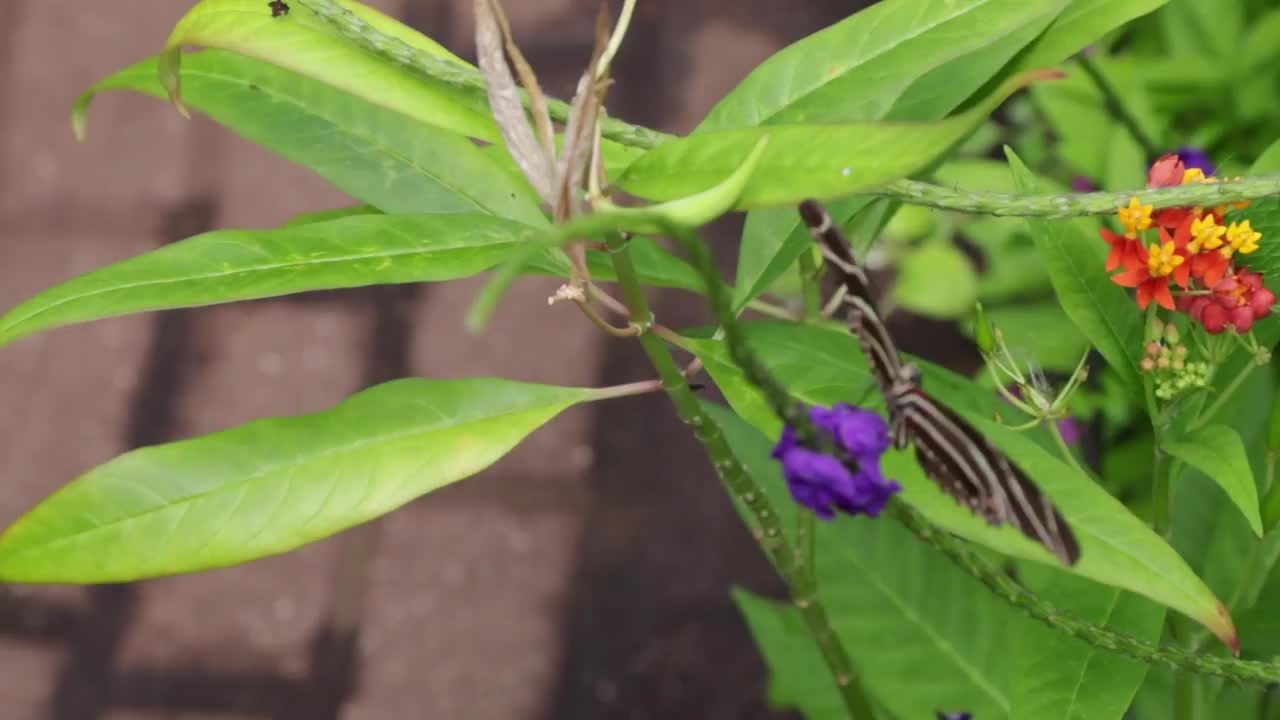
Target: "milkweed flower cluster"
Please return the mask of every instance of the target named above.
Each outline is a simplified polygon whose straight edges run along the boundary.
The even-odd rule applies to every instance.
[[[1228,218],[1229,206],[1165,208],[1156,212],[1151,205],[1143,205],[1136,196],[1116,213],[1124,233],[1103,228],[1100,235],[1112,247],[1105,266],[1113,281],[1122,286],[1136,288],[1138,305],[1145,310],[1152,301],[1170,310],[1179,310],[1189,315],[1211,334],[1221,333],[1229,326],[1239,333],[1248,332],[1256,321],[1268,315],[1276,301],[1275,293],[1264,287],[1262,275],[1248,270],[1243,259],[1257,250],[1263,236],[1246,220]],[[1185,161],[1177,154],[1164,155],[1151,166],[1148,176],[1148,187],[1164,187],[1184,184],[1218,182],[1206,157],[1201,153]],[[1243,209],[1248,203],[1235,203],[1234,208]],[[1180,289],[1175,299],[1173,284]]]
[[[825,520],[834,518],[837,510],[853,515],[878,516],[891,496],[902,489],[898,483],[884,477],[880,467],[880,458],[890,445],[888,429],[883,419],[874,412],[842,403],[830,408],[818,406],[810,408],[810,418],[816,429],[834,444],[838,457],[801,444],[794,427],[786,426],[771,456],[781,462],[788,487],[795,501],[813,510],[817,516]]]

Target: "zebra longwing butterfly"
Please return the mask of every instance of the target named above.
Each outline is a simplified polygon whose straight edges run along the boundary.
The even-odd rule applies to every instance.
[[[886,399],[894,445],[899,449],[914,445],[921,468],[948,494],[993,525],[1008,523],[1047,548],[1070,566],[1078,560],[1080,551],[1072,530],[1052,503],[1003,452],[957,414],[920,389],[920,369],[902,361],[892,337],[877,312],[867,274],[854,257],[848,243],[825,209],[808,199],[800,205],[800,214],[842,283],[849,327],[858,339]]]

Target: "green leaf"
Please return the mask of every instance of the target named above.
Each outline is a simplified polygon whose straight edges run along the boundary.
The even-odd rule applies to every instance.
[[[1134,19],[1155,11],[1164,5],[1169,0],[1073,0],[1054,20],[1050,26],[1030,45],[1018,59],[1016,67],[1028,69],[1056,64],[1101,38],[1109,32]]]
[[[196,439],[135,450],[94,469],[50,496],[0,536],[0,580],[27,583],[87,583],[118,582],[227,566],[291,550],[389,512],[419,496],[487,468],[538,427],[572,405],[595,398],[596,391],[484,379],[445,381],[411,379],[391,382],[357,394],[332,409],[301,417],[266,419]]]
[[[1009,95],[1024,84],[1058,75],[1032,72],[1017,76],[967,111],[935,123],[861,123],[822,125],[778,125],[701,133],[662,144],[634,161],[617,183],[628,192],[652,200],[667,200],[703,192],[742,165],[762,138],[769,138],[769,145],[735,207],[741,209],[795,203],[810,197],[822,199],[845,196],[918,172],[935,162],[977,127]]]
[[[770,670],[769,693],[770,704],[777,708],[792,708],[800,711],[806,720],[837,720],[847,717],[847,712],[832,675],[808,632],[804,619],[799,610],[740,589],[734,589],[733,597],[766,661]]]
[[[1107,246],[1099,237],[1089,235],[1075,222],[1028,218],[1028,225],[1048,271],[1058,298],[1065,312],[1108,362],[1135,396],[1141,386],[1139,374],[1139,357],[1142,351],[1143,315],[1125,291],[1111,281],[1104,269]],[[1040,193],[1040,186],[1035,177],[1009,148],[1005,148],[1019,193]]]
[[[177,69],[188,59],[180,51],[185,45],[228,50],[285,68],[427,124],[491,142],[500,140],[498,130],[478,94],[409,72],[352,44],[302,4],[296,4],[288,15],[274,19],[263,0],[202,0],[179,21],[169,38],[159,67],[160,79],[179,108],[186,93]],[[434,41],[399,22],[353,0],[338,0],[345,8],[383,34],[389,35],[457,70],[474,70],[471,66]]]
[[[286,222],[283,227],[296,227],[304,225],[327,222],[355,216],[372,215],[383,215],[382,211],[370,205],[356,206],[311,212],[298,215]]]
[[[934,120],[952,111],[1048,25],[1067,3],[1060,0],[888,0],[875,4],[774,54],[713,108],[697,130],[697,134],[769,124],[859,122],[884,119]]]
[[[1101,92],[1087,74],[1077,69],[1060,82],[1033,87],[1029,92],[1057,138],[1054,150],[1073,171],[1096,182],[1101,182],[1106,175],[1113,155],[1125,148],[1113,147],[1113,142],[1133,142],[1127,132],[1106,109],[1106,101]],[[1145,88],[1143,69],[1137,62],[1098,57],[1094,62],[1124,97],[1126,106],[1149,137],[1158,138],[1163,136],[1168,122],[1165,116],[1153,110]],[[1145,171],[1145,158],[1139,158],[1138,172]],[[1145,175],[1141,175],[1142,182],[1127,187],[1138,188],[1145,185]]]
[[[1066,569],[1045,550],[1009,526],[993,528],[954,501],[925,476],[909,451],[891,451],[884,456],[884,472],[904,485],[902,497],[938,525],[962,537],[1011,556],[1040,562],[1112,586],[1128,589],[1190,616],[1229,642],[1235,636],[1228,611],[1184,560],[1144,523],[1098,485],[1028,437],[988,420],[999,402],[993,392],[927,363],[919,363],[925,370],[925,389],[960,413],[1004,451],[1051,497],[1075,532],[1081,547],[1081,560]],[[867,404],[857,396],[873,387],[864,358],[855,339],[844,328],[755,321],[744,328],[751,345],[765,366],[803,403],[827,405],[842,401]],[[681,345],[700,357],[735,411],[769,437],[777,437],[781,426],[756,389],[744,380],[720,341],[685,339]]]
[[[917,539],[892,520],[860,517],[818,524],[818,586],[833,627],[874,699],[901,718],[930,718],[938,709],[971,711],[976,718],[1004,718],[1009,703],[1011,630],[1026,620],[951,561]],[[740,592],[734,594],[771,669],[770,697],[776,705],[799,708],[807,718],[846,718],[838,693],[798,610]],[[777,462],[767,458],[770,441],[733,414],[720,408],[714,414],[734,452],[784,515],[795,513]]]
[[[1204,473],[1218,484],[1245,517],[1255,534],[1261,538],[1262,529],[1257,490],[1243,441],[1233,428],[1225,425],[1213,424],[1197,430],[1190,437],[1166,438],[1161,445],[1164,450]]]
[[[804,251],[813,247],[813,239],[794,208],[756,210],[748,213],[740,246],[736,280],[737,290],[733,300],[734,311],[740,311],[746,304],[768,290],[795,262]],[[834,221],[843,225],[860,213],[876,214],[880,225],[886,220],[882,200],[869,196],[860,196],[835,201],[827,207]]]
[[[1068,373],[1074,369],[1083,354],[1089,350],[1089,343],[1071,323],[1060,306],[1055,303],[1031,304],[1026,302],[985,308],[991,322],[1001,330],[1009,347],[1014,351],[1016,357],[1028,357],[1044,370]]]
[[[242,136],[316,172],[345,192],[387,213],[486,212],[534,225],[546,225],[538,200],[522,180],[510,177],[471,141],[457,134],[421,125],[416,120],[289,71],[225,51],[210,50],[188,56],[182,67],[186,103]],[[99,92],[123,88],[163,99],[164,91],[156,77],[157,59],[151,58],[121,71],[95,85],[78,100],[72,121],[82,133],[89,105]],[[255,15],[262,11],[261,3],[253,2]]]
[[[52,288],[24,302],[0,318],[0,345],[51,327],[138,312],[196,306],[290,294],[304,291],[400,283],[450,280],[475,275],[497,265],[536,230],[523,225],[489,215],[447,214],[416,216],[360,215],[332,221],[260,231],[224,230],[202,234],[80,276]]]
[[[932,242],[903,255],[898,266],[899,276],[892,290],[896,303],[905,309],[928,316],[943,319],[954,319],[969,316],[978,297],[976,270],[966,255],[950,242]]]
[[[1010,720],[1122,720],[1149,668],[1140,662],[1093,646],[1036,622],[1026,621],[1017,635],[1012,665],[1018,669],[1012,684]],[[1079,618],[1123,634],[1154,642],[1160,639],[1165,614],[1164,609],[1142,598],[1115,588],[1106,588],[1063,573],[1054,573],[1045,586],[1034,588],[1042,597]]]

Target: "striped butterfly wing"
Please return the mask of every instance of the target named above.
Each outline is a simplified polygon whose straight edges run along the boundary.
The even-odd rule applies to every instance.
[[[854,258],[847,242],[827,211],[814,201],[806,200],[800,207],[800,212],[812,235],[819,243],[829,266],[834,269],[844,293],[843,300],[851,330],[857,338],[886,398],[890,395],[895,380],[903,375],[903,364],[894,342],[883,322],[879,318],[866,271]]]
[[[885,396],[890,413],[895,446],[902,448],[910,442],[917,448],[917,457],[926,474],[951,496],[993,525],[1009,523],[1050,550],[1067,564],[1074,564],[1079,556],[1078,544],[1071,530],[1054,505],[1007,456],[959,416],[919,389],[909,378],[912,370],[903,363],[891,335],[878,315],[865,269],[856,261],[844,237],[827,212],[814,201],[804,201],[799,211],[842,283],[851,331],[856,335]]]
[[[1080,554],[1078,543],[1068,524],[1054,505],[1012,460],[960,416],[916,387],[895,398],[906,434],[917,451],[917,458],[923,470],[948,494],[993,525],[1011,524],[1026,536],[1046,547],[1068,565],[1074,565]]]

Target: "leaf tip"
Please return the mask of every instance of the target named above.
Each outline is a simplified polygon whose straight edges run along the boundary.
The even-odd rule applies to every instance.
[[[171,103],[183,117],[190,119],[190,114],[182,99],[180,66],[181,62],[181,48],[176,46],[170,46],[160,55],[157,70],[160,81]]]
[[[1229,648],[1237,658],[1240,654],[1240,639],[1229,610],[1224,604],[1219,601],[1215,609],[1216,613],[1210,628],[1219,639]]]

